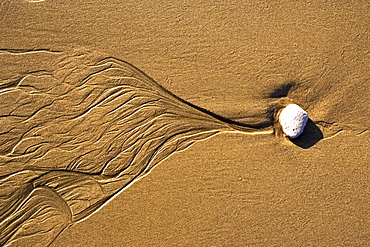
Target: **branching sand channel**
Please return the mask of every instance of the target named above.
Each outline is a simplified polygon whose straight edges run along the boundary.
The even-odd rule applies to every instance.
[[[117,59],[84,52],[65,53],[45,50],[19,51],[1,51],[2,59],[9,59],[8,73],[1,75],[0,90],[0,245],[9,246],[28,246],[33,243],[48,245],[67,227],[91,215],[104,205],[112,197],[146,174],[155,166],[175,152],[186,149],[196,141],[205,139],[223,132],[237,132],[247,134],[274,134],[274,116],[270,122],[251,125],[240,124],[224,118],[188,103],[169,92],[141,71],[129,64]],[[54,64],[43,64],[42,58],[38,62],[43,69],[35,69],[27,67],[27,59],[35,59],[40,53],[43,57],[52,56],[59,57]]]

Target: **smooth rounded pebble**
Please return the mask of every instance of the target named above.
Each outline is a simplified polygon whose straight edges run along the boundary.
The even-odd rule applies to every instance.
[[[290,138],[295,138],[299,136],[303,131],[308,120],[308,116],[307,112],[302,109],[301,107],[296,104],[290,104],[284,108],[281,112],[279,118],[279,122],[282,127],[282,129],[286,136]]]

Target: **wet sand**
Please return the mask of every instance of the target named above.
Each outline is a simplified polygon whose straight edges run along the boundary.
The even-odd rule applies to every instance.
[[[271,108],[279,102],[286,100],[300,104],[309,114],[312,124],[301,140],[293,142],[274,135],[246,135],[238,133],[223,133],[195,144],[187,149],[172,155],[157,166],[148,175],[134,183],[85,220],[68,228],[57,237],[51,246],[130,246],[272,246],[312,245],[317,246],[363,246],[369,244],[370,207],[369,198],[369,111],[370,85],[368,68],[369,60],[369,4],[364,1],[349,3],[345,1],[305,3],[282,1],[267,3],[262,1],[209,3],[204,1],[170,3],[166,2],[106,1],[30,2],[19,0],[1,2],[0,18],[2,38],[0,48],[5,53],[42,51],[48,52],[86,49],[128,62],[139,68],[165,88],[182,99],[216,114],[246,124],[271,123]],[[44,56],[40,59],[33,57],[17,63],[1,60],[1,79],[17,71],[23,73],[51,68],[50,60]]]

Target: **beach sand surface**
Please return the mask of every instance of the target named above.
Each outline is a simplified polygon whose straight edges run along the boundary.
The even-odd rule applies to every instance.
[[[145,176],[120,193],[97,212],[63,231],[50,246],[313,246],[370,246],[370,123],[369,119],[370,79],[369,67],[370,59],[370,4],[366,1],[256,1],[140,1],[52,1],[1,0],[0,5],[1,53],[63,53],[70,50],[88,50],[131,63],[178,97],[218,115],[245,124],[271,124],[271,108],[280,102],[295,102],[308,112],[311,122],[309,128],[301,139],[294,141],[273,134],[259,135],[248,135],[240,133],[222,133],[197,143],[185,150],[171,155]],[[52,65],[46,54],[40,57],[35,56],[16,62],[8,60],[0,61],[0,76],[36,70],[46,70]]]

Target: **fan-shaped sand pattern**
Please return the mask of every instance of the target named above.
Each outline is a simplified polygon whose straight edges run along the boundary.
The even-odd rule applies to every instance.
[[[9,73],[1,75],[0,92],[0,245],[11,246],[49,245],[61,231],[70,225],[89,216],[105,204],[110,198],[147,173],[156,165],[174,152],[183,150],[198,140],[202,140],[224,131],[236,131],[248,133],[271,133],[271,127],[262,130],[251,126],[239,125],[191,105],[170,93],[142,72],[126,62],[113,58],[85,52],[76,52],[66,53],[47,51],[3,51],[1,55],[19,65],[31,58],[40,57],[41,65],[43,56],[57,56],[56,62],[50,67],[33,70],[24,65],[22,71],[13,70],[11,65],[7,68]]]

